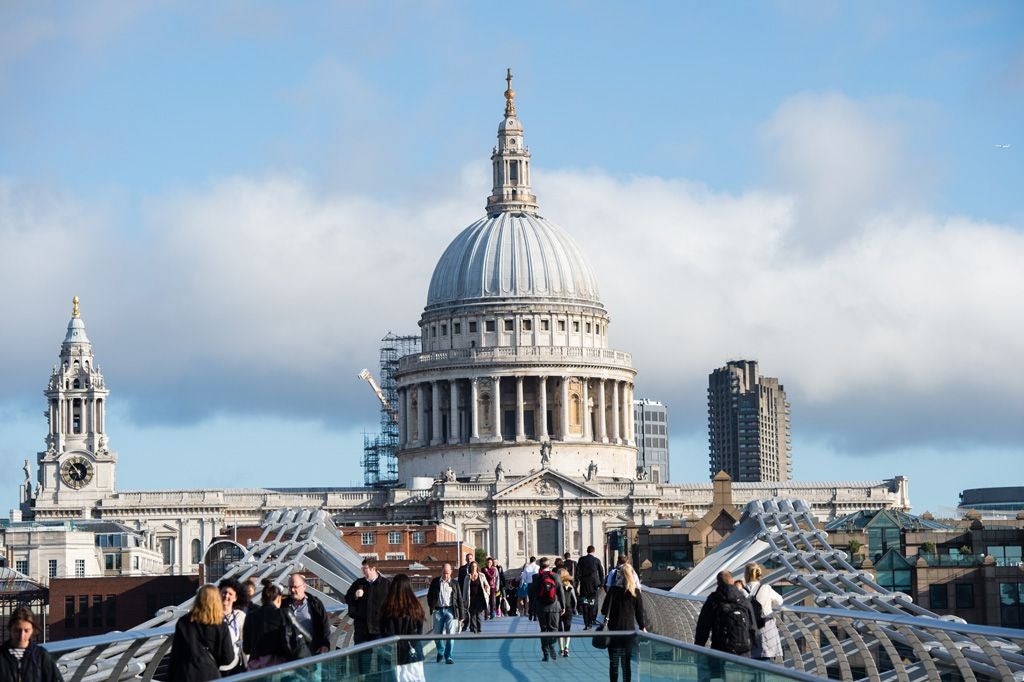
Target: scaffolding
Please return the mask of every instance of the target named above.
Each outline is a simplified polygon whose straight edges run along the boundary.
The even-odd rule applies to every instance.
[[[365,486],[384,487],[397,485],[398,481],[396,454],[399,446],[398,423],[394,416],[397,405],[398,394],[395,376],[397,372],[400,357],[420,352],[420,336],[399,336],[390,332],[381,340],[380,353],[380,431],[377,435],[364,434],[364,452],[363,465]]]

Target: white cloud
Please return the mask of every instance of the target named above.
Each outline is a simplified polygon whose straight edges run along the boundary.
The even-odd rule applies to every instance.
[[[840,93],[805,93],[787,99],[762,127],[762,139],[769,162],[769,185],[793,196],[796,200],[797,218],[788,247],[802,251],[830,246],[855,234],[878,211],[911,207],[918,204],[934,180],[935,171],[907,149],[911,139],[901,119],[906,110],[919,110],[924,107],[898,99],[882,99],[865,102],[853,100]]]
[[[857,206],[812,174],[789,190],[753,190],[737,195],[719,193],[693,182],[653,178],[615,179],[600,172],[538,171],[534,182],[544,214],[572,233],[595,268],[612,321],[611,344],[633,352],[643,393],[673,402],[690,413],[675,416],[693,428],[702,421],[706,373],[734,357],[761,359],[763,372],[783,378],[801,429],[819,428],[801,415],[868,411],[878,400],[944,421],[954,432],[960,419],[975,432],[1015,411],[1019,419],[1005,429],[1019,429],[1024,387],[1007,378],[1007,365],[1020,354],[1024,320],[1015,314],[1024,285],[1024,235],[1008,227],[892,206],[871,178],[850,183]],[[161,397],[169,404],[195,404],[189,418],[236,412],[311,414],[344,425],[374,414],[372,398],[353,373],[376,362],[376,342],[386,331],[415,332],[432,268],[449,241],[480,212],[489,174],[478,160],[444,193],[398,205],[353,194],[322,193],[301,176],[233,177],[199,189],[145,200],[139,225],[127,232],[114,211],[8,181],[0,184],[0,251],[9,256],[0,285],[19,294],[5,301],[0,372],[10,380],[0,388],[0,402],[36,397],[66,320],[66,301],[74,292],[83,296],[83,312],[111,386],[122,395]],[[826,249],[793,253],[807,204],[847,213],[853,230]],[[836,116],[828,129],[837,155],[875,128],[871,118]],[[886,150],[901,148],[898,137],[847,164],[861,174],[886,174],[906,163]],[[926,422],[906,423],[909,440],[930,438]],[[804,151],[794,155],[797,178],[818,160]],[[872,424],[845,425],[836,417],[827,428],[872,430]],[[148,419],[173,421],[185,415],[148,413]],[[836,183],[843,173],[825,167]]]

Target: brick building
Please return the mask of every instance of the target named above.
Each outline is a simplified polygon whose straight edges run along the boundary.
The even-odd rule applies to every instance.
[[[158,609],[183,602],[194,595],[199,585],[196,576],[140,576],[127,577],[57,578],[50,580],[49,589],[50,600],[48,620],[49,640],[56,640],[104,634],[113,630],[126,630],[151,618]]]

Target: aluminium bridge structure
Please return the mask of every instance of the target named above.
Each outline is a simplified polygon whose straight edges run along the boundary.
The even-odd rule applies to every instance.
[[[640,679],[708,679],[708,661],[714,659],[724,680],[826,679],[912,682],[918,680],[1024,680],[1024,630],[971,625],[954,618],[940,617],[914,604],[908,596],[886,590],[866,571],[855,569],[844,552],[830,546],[826,532],[816,528],[808,505],[795,499],[774,498],[749,503],[731,535],[669,591],[643,588],[649,633],[636,633]],[[329,516],[323,510],[287,509],[267,514],[262,535],[228,571],[227,576],[242,579],[269,578],[284,585],[289,574],[300,570],[317,576],[309,591],[322,599],[337,622],[344,617],[343,593],[361,573],[361,557],[344,543]],[[765,582],[786,587],[784,607],[776,614],[785,656],[774,665],[714,652],[692,644],[697,615],[720,570],[739,571],[752,560],[766,566]],[[126,632],[46,644],[68,680],[157,680],[170,647],[174,622],[191,608],[190,601],[158,611],[156,617]],[[459,648],[491,679],[520,679],[536,665],[536,628],[521,618],[487,621],[483,635],[457,634]],[[370,679],[359,674],[362,657],[376,649],[386,666],[395,648],[409,638],[390,638],[352,648],[347,627],[337,627],[332,636],[333,651],[274,669],[244,674],[240,679],[288,679],[287,671],[319,674],[321,679]],[[596,650],[582,646],[572,674],[606,674],[608,660],[592,656]],[[442,666],[430,668],[428,679],[463,679],[474,670],[461,655],[458,671]],[[573,632],[573,638],[587,640],[593,632]]]

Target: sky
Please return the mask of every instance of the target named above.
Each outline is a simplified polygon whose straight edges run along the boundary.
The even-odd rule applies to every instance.
[[[915,512],[951,513],[963,488],[1024,484],[1024,385],[1013,368],[1024,353],[1024,5],[1017,2],[786,2],[757,3],[468,3],[25,2],[0,4],[0,494],[0,516],[16,504],[22,461],[44,448],[43,388],[58,354],[75,294],[110,392],[107,425],[121,489],[359,485],[363,434],[377,431],[378,403],[357,372],[375,368],[384,333],[416,334],[431,272],[448,242],[483,213],[507,67],[514,72],[517,110],[533,155],[533,186],[543,213],[573,236],[597,273],[613,347],[633,353],[637,395],[669,404],[672,481],[707,480],[707,374],[732,359],[758,359],[763,374],[781,378],[791,404],[795,478],[803,480],[868,480],[907,475]]]

